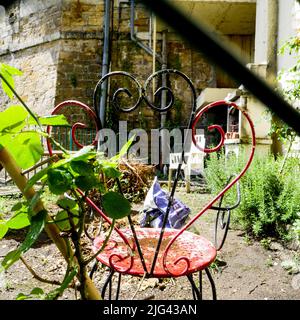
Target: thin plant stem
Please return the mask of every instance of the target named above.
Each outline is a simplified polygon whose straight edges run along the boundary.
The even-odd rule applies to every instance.
[[[132,301],[136,296],[138,292],[139,292],[141,287],[143,283],[147,273],[145,272],[143,276],[137,289],[131,299]]]
[[[288,158],[292,145],[295,139],[295,137],[293,137],[289,140],[289,144],[287,152],[286,152],[283,160],[281,166],[279,173],[281,175],[283,172],[283,170]]]
[[[20,102],[32,117],[35,121],[41,130],[42,130],[42,126],[39,120],[36,116],[30,109],[10,84],[4,76],[0,73],[0,77],[5,83],[14,94],[15,96]]]
[[[62,284],[58,281],[54,280],[49,280],[42,277],[37,274],[33,269],[26,261],[21,255],[20,259],[25,266],[35,279],[36,279],[41,282],[50,284],[55,285],[60,285]]]
[[[102,245],[100,249],[91,257],[84,262],[85,265],[89,264],[92,260],[96,258],[104,249],[107,244],[110,237],[114,228],[115,224],[115,219],[113,219],[111,224],[109,232]]]

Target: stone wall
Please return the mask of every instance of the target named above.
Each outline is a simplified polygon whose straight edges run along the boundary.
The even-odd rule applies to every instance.
[[[49,114],[49,110],[53,108],[55,101],[57,78],[57,71],[59,51],[59,45],[56,41],[42,46],[28,48],[24,51],[15,52],[12,59],[9,59],[11,56],[1,57],[1,61],[12,65],[22,70],[23,75],[15,78],[16,80],[15,89],[21,97],[28,105],[34,109],[34,111],[41,115]],[[1,110],[5,108],[8,102],[7,98],[5,98],[5,103],[0,105]]]
[[[57,70],[59,51],[59,28],[61,11],[57,1],[53,0],[49,1],[32,1],[22,0],[13,2],[10,6],[6,7],[5,15],[0,22],[1,35],[0,42],[0,58],[1,62],[10,64],[22,70],[24,76],[16,77],[16,90],[28,105],[34,108],[37,113],[46,114],[53,107],[56,88]],[[7,99],[1,95],[0,102],[7,102]],[[4,109],[7,104],[1,103],[0,108]]]
[[[0,57],[1,62],[10,64],[18,68],[23,72],[23,76],[16,78],[16,90],[28,105],[40,114],[49,114],[56,104],[66,99],[77,99],[91,105],[92,90],[99,77],[101,69],[101,46],[103,15],[103,1],[86,0],[82,1],[54,0],[49,1],[43,0],[19,0],[6,7],[5,18],[1,20]],[[7,106],[7,99],[0,93],[1,109]]]

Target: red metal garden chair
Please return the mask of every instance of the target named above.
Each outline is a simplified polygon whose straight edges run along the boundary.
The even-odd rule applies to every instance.
[[[134,112],[142,102],[156,112],[166,112],[171,109],[174,103],[174,95],[170,87],[162,86],[155,92],[156,96],[164,92],[167,96],[167,102],[164,107],[155,105],[147,96],[148,86],[155,77],[164,76],[175,76],[184,80],[191,92],[192,101],[191,114],[185,128],[192,130],[192,141],[197,145],[195,137],[197,125],[205,113],[213,108],[228,107],[236,108],[247,120],[251,130],[252,145],[249,158],[241,172],[236,175],[230,177],[222,190],[180,229],[167,228],[168,217],[178,183],[181,163],[178,167],[169,197],[168,205],[164,217],[161,228],[143,228],[134,224],[132,218],[128,215],[128,226],[123,228],[115,227],[104,249],[96,259],[109,269],[109,274],[103,286],[102,294],[104,298],[108,286],[111,291],[113,276],[116,272],[119,276],[117,284],[116,299],[118,299],[121,287],[121,275],[151,278],[174,278],[186,276],[190,282],[194,299],[202,299],[202,271],[205,271],[211,285],[213,298],[216,299],[216,291],[213,279],[209,271],[209,267],[215,260],[218,252],[224,244],[230,221],[230,211],[237,207],[240,202],[240,193],[238,185],[238,181],[244,174],[248,168],[253,158],[255,147],[255,135],[253,123],[246,112],[233,102],[223,101],[218,101],[208,105],[196,113],[196,91],[191,81],[186,75],[179,71],[171,69],[155,72],[148,78],[143,86],[131,75],[125,72],[112,72],[100,79],[96,86],[94,93],[94,104],[95,112],[85,105],[75,101],[66,101],[56,107],[53,113],[61,112],[63,107],[69,108],[75,105],[83,108],[92,117],[91,121],[97,130],[101,127],[97,109],[99,92],[102,84],[110,78],[124,76],[127,82],[132,81],[137,90],[136,101],[129,106],[120,105],[119,101],[121,96],[132,100],[133,95],[130,90],[123,88],[117,88],[112,96],[112,104],[119,112],[127,113]],[[217,210],[215,233],[214,243],[202,236],[187,230],[209,209]],[[208,130],[217,130],[220,136],[220,141],[216,147],[204,149],[198,146],[200,150],[207,153],[218,152],[223,145],[225,137],[224,131],[220,125],[209,125]],[[237,203],[228,207],[222,204],[224,194],[235,185],[237,189]],[[111,225],[112,221],[105,214],[90,198],[85,197],[87,204],[105,221]],[[76,130],[86,128],[86,124],[75,122],[71,130],[71,135],[75,144],[80,148],[82,145],[76,137]],[[98,252],[107,237],[103,233],[94,238],[92,248],[94,253]],[[197,286],[193,277],[194,273],[199,273],[199,285]],[[119,190],[122,194],[122,185],[118,180]],[[187,143],[188,133],[184,138],[183,145]],[[95,264],[90,276],[97,270]],[[50,156],[53,148],[48,144]],[[184,149],[181,156],[184,160]],[[83,195],[83,191],[77,190]],[[220,230],[222,234],[219,240]],[[109,298],[111,298],[111,292],[109,292]],[[96,139],[92,142],[96,144]]]

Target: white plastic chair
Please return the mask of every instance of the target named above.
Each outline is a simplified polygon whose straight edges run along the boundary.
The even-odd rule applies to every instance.
[[[191,147],[189,152],[185,153],[185,158],[186,162],[183,161],[181,169],[184,171],[184,175],[186,184],[186,190],[189,194],[190,190],[190,179],[191,175],[198,175],[204,173],[204,159],[205,153],[200,150],[195,146],[193,142],[191,142]],[[170,153],[168,187],[169,191],[171,188],[171,182],[172,174],[173,170],[178,168],[179,163],[181,163],[181,159],[182,155],[181,153]],[[201,148],[205,148],[205,139],[204,134],[195,135],[196,142]]]
[[[184,170],[187,192],[190,192],[190,178],[193,174],[194,175],[204,174],[204,161],[205,153],[197,148],[192,141],[190,151],[188,154],[187,162],[185,167]],[[195,135],[195,140],[196,138],[197,145],[204,149],[205,145],[205,139],[204,134],[198,134],[200,135]]]

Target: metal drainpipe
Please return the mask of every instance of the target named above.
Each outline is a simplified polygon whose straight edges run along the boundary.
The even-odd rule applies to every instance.
[[[164,30],[162,33],[162,70],[168,69],[167,68],[167,30]],[[166,107],[167,103],[167,94],[165,90],[162,91],[161,107],[162,109]],[[164,73],[162,76],[162,86],[165,87],[167,86],[167,75]],[[163,126],[166,120],[166,112],[162,112],[161,115],[162,115],[161,120],[161,124],[163,128]]]
[[[167,68],[167,30],[162,31],[162,70],[168,69]],[[166,107],[167,103],[167,94],[166,90],[163,90],[161,94],[161,107],[162,109]],[[166,135],[164,131],[163,130],[162,139],[162,150],[168,150]],[[167,112],[162,112],[161,115],[161,128],[165,128],[166,118]],[[167,87],[167,76],[164,72],[162,75],[162,87]],[[163,170],[166,168],[164,164],[162,162],[161,166],[161,170]]]
[[[103,29],[104,27],[104,40],[103,47],[102,70],[102,77],[108,73],[109,71],[110,57],[109,53],[110,45],[110,29],[111,13],[111,9],[110,0],[105,0],[105,7],[104,24]],[[108,80],[104,81],[101,87],[101,95],[99,109],[99,115],[101,126],[104,127],[105,125],[105,112],[107,99],[108,85]]]
[[[162,54],[160,55],[156,53],[156,52],[146,45],[136,37],[134,30],[135,8],[135,1],[131,0],[130,24],[130,30],[131,40],[141,47],[143,49],[152,56],[155,56],[156,60],[162,64],[162,70],[167,69],[167,44],[166,40],[167,30],[162,31]],[[161,108],[166,107],[167,101],[167,95],[165,90],[163,90],[161,100]],[[161,114],[161,128],[163,128],[165,124],[166,120],[166,111]],[[163,73],[162,78],[162,86],[167,86],[167,75]],[[162,136],[162,151],[166,146],[166,136],[164,133]],[[160,168],[163,169],[163,165],[161,162]],[[157,37],[153,37],[154,40]]]
[[[154,54],[152,49],[144,44],[144,43],[137,38],[134,31],[134,27],[135,11],[135,1],[133,0],[131,0],[131,4],[130,21],[130,32],[131,40],[141,47],[143,49],[149,54],[152,56]],[[161,63],[162,63],[162,59],[160,55],[156,54],[155,55],[157,60]]]
[[[156,53],[157,35],[157,31],[156,26],[157,28],[156,22],[156,18],[153,14],[153,18],[151,22],[152,24],[153,22],[153,32],[151,29],[151,31],[153,34],[153,41],[150,46],[150,47],[152,46],[153,55],[152,56],[152,73],[155,73],[156,69]],[[156,89],[156,80],[157,79],[153,78],[152,85],[152,92],[153,98],[154,100]],[[149,30],[149,34],[150,36],[150,32]]]

